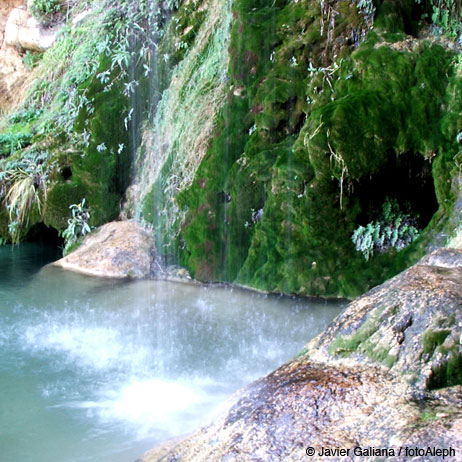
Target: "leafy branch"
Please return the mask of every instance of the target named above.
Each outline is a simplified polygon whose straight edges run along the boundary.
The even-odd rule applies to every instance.
[[[91,228],[88,223],[90,218],[90,209],[85,206],[85,197],[80,204],[72,204],[69,208],[71,209],[72,217],[68,219],[68,226],[61,234],[65,241],[64,254],[68,254],[72,247],[78,240],[80,238],[91,232]]]
[[[380,254],[388,252],[393,249],[398,250],[402,250],[414,241],[419,235],[419,231],[416,226],[416,220],[409,215],[403,214],[400,210],[396,200],[391,200],[387,198],[382,207],[382,215],[380,220],[368,223],[366,226],[358,226],[351,237],[357,251],[361,252],[367,261],[375,254]]]

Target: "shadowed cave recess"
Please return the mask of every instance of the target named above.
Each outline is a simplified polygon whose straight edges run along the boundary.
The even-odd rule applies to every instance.
[[[357,220],[358,225],[365,225],[374,218],[387,198],[396,201],[404,213],[412,214],[420,230],[424,230],[438,208],[438,204],[433,183],[431,164],[420,155],[412,153],[406,153],[398,156],[390,156],[390,160],[380,172],[365,179],[352,187],[353,192],[359,199],[362,211]]]

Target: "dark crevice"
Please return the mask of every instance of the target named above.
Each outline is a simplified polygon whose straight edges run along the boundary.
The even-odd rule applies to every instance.
[[[61,176],[64,180],[68,180],[72,175],[72,171],[70,166],[66,166],[61,169]]]
[[[432,368],[432,373],[427,383],[427,389],[432,390],[453,386],[462,385],[462,354],[458,351],[453,351],[437,366]]]
[[[425,228],[438,208],[438,204],[435,193],[431,164],[418,154],[409,152],[397,156],[391,155],[388,163],[380,172],[353,185],[355,195],[360,198],[361,212],[357,220],[357,224],[364,225],[373,220],[378,220],[382,210],[382,206],[387,199],[396,200],[402,213],[407,214],[415,219],[420,229]]]
[[[376,3],[377,10],[376,12],[375,25],[390,32],[401,32],[414,37],[418,37],[422,24],[422,16],[428,12],[428,5],[425,0],[419,4],[414,0],[378,0]]]
[[[44,223],[38,223],[31,228],[28,233],[24,240],[28,242],[36,242],[45,244],[48,246],[62,247],[64,244],[64,240],[59,234],[57,230],[51,227],[47,227]]]

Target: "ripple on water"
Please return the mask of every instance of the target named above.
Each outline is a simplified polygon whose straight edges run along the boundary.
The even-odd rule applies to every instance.
[[[75,363],[78,367],[99,370],[116,369],[143,370],[151,355],[148,348],[124,337],[122,332],[114,328],[108,327],[86,327],[79,325],[64,325],[57,323],[45,323],[27,327],[24,332],[22,340],[25,347],[36,353],[46,352],[56,354],[60,354],[65,361]]]

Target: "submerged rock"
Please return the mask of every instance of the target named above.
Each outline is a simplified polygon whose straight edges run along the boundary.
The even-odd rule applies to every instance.
[[[439,249],[406,271],[354,301],[332,323],[326,331],[309,343],[303,353],[264,378],[256,381],[238,394],[232,406],[219,418],[181,442],[159,447],[144,456],[143,462],[259,461],[354,460],[441,460],[462,461],[462,250]],[[308,457],[309,448],[313,448],[315,455]],[[336,447],[349,452],[335,452]]]
[[[170,281],[187,282],[193,281],[187,270],[177,265],[171,265],[164,268],[157,262],[156,262],[153,275],[160,279],[165,279]]]
[[[62,268],[96,276],[119,278],[145,278],[151,275],[154,262],[155,250],[153,234],[134,221],[121,221],[106,224],[93,233],[87,235],[78,249],[53,264]]]

